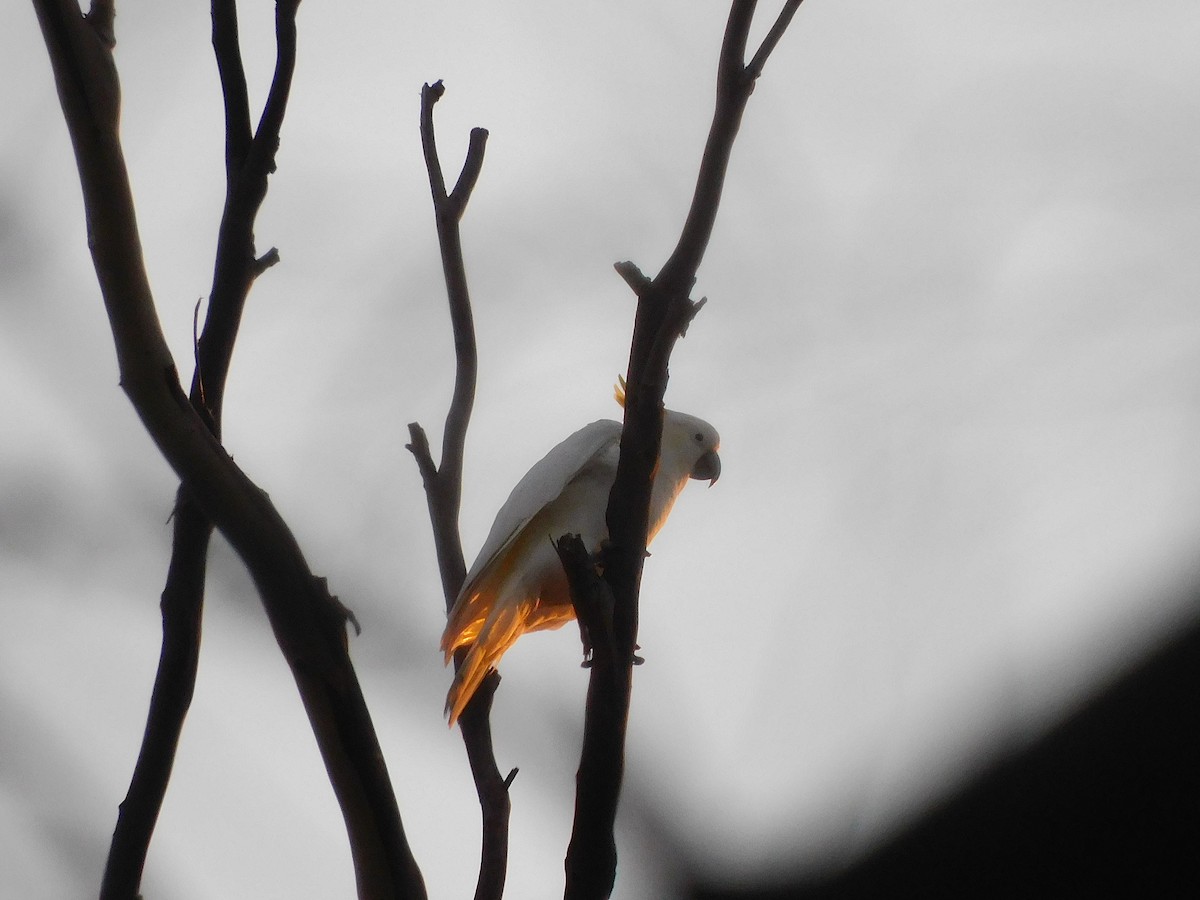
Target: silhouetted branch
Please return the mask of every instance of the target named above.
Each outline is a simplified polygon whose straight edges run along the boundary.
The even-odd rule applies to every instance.
[[[466,575],[459,525],[463,459],[477,376],[477,353],[471,306],[458,226],[481,170],[488,131],[472,128],[466,159],[454,189],[448,195],[436,145],[432,108],[445,92],[441,81],[422,86],[420,132],[430,184],[456,351],[455,387],[445,424],[440,467],[434,464],[425,432],[416,422],[409,425],[411,443],[406,446],[415,457],[424,483],[447,612],[453,607]],[[482,848],[475,900],[500,900],[506,880],[510,802],[508,788],[517,770],[502,778],[496,763],[490,727],[490,708],[500,678],[493,670],[485,678],[458,719],[481,807],[482,821]],[[455,670],[460,667],[465,649],[454,654]]]
[[[114,23],[115,17],[115,6],[113,0],[93,0],[89,12],[85,17],[88,23],[106,48],[111,50],[115,45]]]
[[[215,436],[220,438],[222,405],[229,364],[245,300],[255,277],[279,259],[274,247],[257,260],[254,255],[253,224],[265,194],[295,61],[295,2],[279,8],[277,27],[280,34],[276,77],[271,90],[276,115],[265,117],[256,136],[250,134],[247,92],[237,34],[236,4],[229,0],[214,0],[212,7],[213,39],[226,111],[226,198],[205,328],[197,343],[190,401]],[[176,496],[172,554],[161,602],[163,642],[143,740],[127,795],[120,807],[101,890],[101,900],[136,896],[149,846],[172,771],[176,749],[194,690],[199,653],[207,557],[212,525],[182,486]],[[253,144],[268,148],[249,161]]]
[[[804,0],[788,0],[765,37],[759,49],[745,69],[744,78],[757,79],[761,74],[766,61],[775,48],[801,4]]]
[[[202,605],[211,523],[182,489],[178,492],[174,514],[173,548],[165,586],[161,596],[162,646],[141,747],[125,800],[120,805],[100,891],[100,900],[122,900],[137,896],[150,843],[171,775],[182,727],[193,695],[200,648]]]
[[[609,542],[603,557],[604,578],[613,595],[613,636],[616,658],[613,666],[593,665],[590,676],[583,748],[578,772],[574,827],[566,859],[566,899],[609,898],[615,878],[616,850],[613,832],[623,770],[625,738],[638,619],[638,598],[648,530],[648,513],[653,474],[660,450],[664,399],[670,353],[704,301],[694,302],[689,297],[715,221],[731,151],[746,104],[763,65],[801,1],[789,0],[750,66],[745,65],[746,43],[755,7],[753,0],[735,0],[729,14],[718,65],[715,108],[691,206],[675,249],[654,280],[648,280],[632,262],[618,263],[618,271],[638,296],[626,388],[625,411],[618,468],[607,511]],[[598,635],[591,635],[594,646],[601,644]]]
[[[198,382],[202,378],[206,405],[217,425],[218,439],[225,381],[246,298],[256,276],[279,259],[275,248],[256,259],[253,225],[267,191],[269,175],[275,171],[275,157],[295,66],[296,46],[295,18],[300,0],[278,0],[276,7],[277,60],[272,83],[257,129],[251,137],[246,85],[238,43],[236,9],[233,0],[212,0],[213,41],[225,102],[226,142],[226,198],[218,239],[212,291],[198,353],[199,365],[193,376],[192,396],[196,397]]]
[[[211,0],[212,34],[211,38],[224,100],[225,126],[225,149],[227,186],[232,184],[246,157],[252,139],[248,91],[240,49],[238,25],[235,0]]]
[[[444,92],[444,85],[439,81],[422,88],[420,132],[433,201],[436,226],[450,311],[456,358],[454,390],[444,429],[441,462],[436,480],[426,479],[427,495],[430,499],[438,558],[448,610],[452,605],[466,573],[458,527],[461,498],[461,477],[466,434],[473,405],[477,373],[477,354],[472,312],[458,225],[481,167],[488,132],[480,127],[472,130],[467,158],[453,195],[448,195],[437,150],[433,120],[433,107]],[[428,487],[435,485],[436,509]]]
[[[382,754],[346,647],[346,611],[321,580],[312,574],[295,539],[265,494],[235,465],[212,431],[213,417],[202,417],[184,394],[158,320],[146,274],[129,183],[118,132],[119,84],[111,53],[111,36],[80,14],[75,0],[34,0],[80,174],[90,248],[114,339],[122,385],[148,432],[205,518],[220,528],[250,570],[278,642],[293,673],[347,825],[360,897],[425,897],[423,881],[408,846]],[[277,29],[281,59],[294,51],[294,16],[297,0],[277,4]],[[290,66],[277,69],[274,108],[264,119],[281,118]],[[260,158],[272,166],[278,124],[261,129],[276,134]]]
[[[595,563],[578,534],[565,534],[554,545],[567,577],[572,605],[581,631],[586,667],[614,667],[618,661],[613,632],[613,612],[615,604],[610,588],[597,571]]]
[[[635,294],[639,296],[652,285],[650,280],[633,261],[620,261],[614,264],[614,268]]]

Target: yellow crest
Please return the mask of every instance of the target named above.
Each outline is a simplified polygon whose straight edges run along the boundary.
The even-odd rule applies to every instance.
[[[618,375],[618,383],[614,387],[614,398],[623,409],[625,407],[626,387],[627,383],[624,376]]]

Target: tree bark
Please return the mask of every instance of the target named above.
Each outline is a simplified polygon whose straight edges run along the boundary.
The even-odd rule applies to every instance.
[[[649,504],[653,475],[660,451],[665,392],[671,351],[702,304],[689,298],[715,222],[728,164],[745,107],[764,63],[803,0],[789,0],[749,66],[744,62],[748,34],[755,8],[754,0],[734,0],[727,22],[718,65],[715,109],[691,205],[674,252],[653,280],[647,278],[631,263],[618,263],[618,270],[638,295],[626,389],[625,410],[618,468],[607,510],[609,544],[603,555],[603,578],[612,594],[612,643],[615,655],[611,663],[593,663],[590,676],[573,829],[565,863],[567,900],[602,900],[612,895],[617,857],[614,830],[624,766],[625,737],[629,710],[642,569],[646,554]],[[593,633],[593,646],[602,643]]]
[[[488,133],[484,128],[472,128],[466,159],[453,191],[447,192],[435,137],[432,109],[445,92],[441,81],[424,85],[421,97],[420,135],[430,184],[453,331],[456,360],[454,389],[444,428],[441,463],[435,466],[425,433],[416,422],[409,425],[411,443],[406,447],[414,454],[425,488],[447,613],[453,606],[467,574],[459,526],[465,441],[475,393],[477,373],[477,347],[459,225],[480,172]],[[517,769],[502,777],[495,758],[489,715],[500,675],[492,671],[485,678],[458,720],[481,808],[482,824],[481,861],[474,900],[500,900],[506,880],[511,802],[508,789]],[[465,650],[454,655],[455,670],[461,665]]]
[[[81,16],[74,0],[34,0],[76,157],[83,193],[88,240],[116,347],[120,381],[149,434],[205,516],[221,530],[247,566],[259,592],[277,640],[293,673],[347,825],[360,897],[426,897],[423,880],[410,851],[371,719],[348,655],[345,631],[346,611],[311,572],[297,542],[268,498],[236,465],[184,393],[161,330],[145,270],[128,177],[119,137],[119,85],[112,54],[112,2],[96,2],[87,16]],[[277,9],[293,18],[299,0],[280,0]]]

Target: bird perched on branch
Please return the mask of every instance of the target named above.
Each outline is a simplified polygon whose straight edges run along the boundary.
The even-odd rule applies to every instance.
[[[457,648],[470,647],[448,693],[446,708],[452,726],[491,667],[525,632],[558,628],[575,617],[564,570],[553,543],[566,533],[579,534],[586,548],[595,555],[607,537],[606,510],[617,467],[622,425],[613,420],[599,420],[582,428],[556,446],[527,472],[502,506],[450,612],[441,646],[448,664]],[[664,418],[660,457],[654,476],[649,513],[648,542],[660,530],[689,477],[715,483],[720,474],[719,437],[714,427],[699,418],[667,409]],[[624,406],[623,382],[616,389],[616,399]]]

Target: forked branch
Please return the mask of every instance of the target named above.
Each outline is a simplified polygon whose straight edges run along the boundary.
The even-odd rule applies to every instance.
[[[435,466],[425,433],[416,422],[409,425],[411,441],[406,447],[414,454],[426,492],[447,612],[453,607],[466,575],[459,526],[463,462],[466,435],[473,404],[477,373],[477,350],[459,224],[482,167],[488,131],[472,128],[466,159],[454,189],[448,193],[436,145],[432,108],[445,92],[441,81],[424,85],[421,97],[420,135],[429,178],[452,325],[456,356],[455,385],[444,429],[441,464]],[[502,778],[495,759],[490,727],[490,708],[499,677],[494,671],[486,677],[458,719],[482,812],[482,850],[475,900],[500,900],[506,880],[510,802],[508,787],[517,770]],[[455,670],[461,665],[463,651],[454,654]]]
[[[277,8],[277,65],[267,106],[276,112],[264,117],[256,134],[251,135],[247,91],[237,33],[236,5],[230,0],[214,0],[212,8],[213,43],[221,80],[226,116],[226,203],[220,227],[213,283],[204,330],[197,340],[194,370],[189,400],[215,437],[220,437],[223,399],[231,356],[243,308],[253,280],[279,257],[273,247],[262,259],[255,259],[253,232],[255,218],[266,192],[266,178],[274,168],[274,156],[295,62],[295,2]],[[213,526],[182,485],[176,495],[171,559],[161,600],[163,640],[145,731],[129,789],[119,811],[101,889],[102,900],[137,896],[148,850],[173,767],[175,753],[194,690],[199,654],[208,547]]]
[[[91,252],[116,347],[121,384],[150,435],[206,519],[220,528],[247,566],[259,592],[277,640],[291,668],[345,819],[360,897],[425,897],[424,882],[408,847],[382,754],[347,650],[345,632],[346,612],[321,579],[314,576],[288,527],[264,493],[233,462],[212,431],[211,418],[202,417],[183,392],[157,316],[144,265],[130,187],[118,132],[119,84],[112,56],[111,3],[97,3],[88,17],[81,16],[75,0],[34,0],[79,169]],[[293,14],[298,0],[281,0],[276,9]]]
[[[610,543],[604,555],[604,579],[613,594],[613,638],[617,657],[614,665],[591,667],[583,747],[578,773],[574,826],[565,864],[567,900],[609,898],[614,883],[616,860],[614,828],[624,762],[625,739],[637,629],[640,583],[647,541],[650,492],[661,443],[663,408],[670,353],[703,302],[693,302],[689,296],[714,225],[734,140],[747,102],[764,65],[802,0],[788,1],[748,66],[745,61],[748,35],[756,4],[753,0],[734,0],[727,22],[718,65],[715,108],[691,205],[676,247],[656,277],[648,280],[633,263],[618,263],[618,271],[638,296],[626,388],[625,411],[618,468],[606,511]]]

